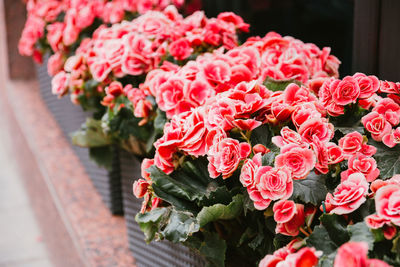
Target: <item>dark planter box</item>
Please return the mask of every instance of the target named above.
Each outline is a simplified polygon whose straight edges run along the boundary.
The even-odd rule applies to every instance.
[[[137,266],[141,267],[154,266],[205,266],[204,262],[201,257],[184,246],[175,244],[167,241],[157,242],[146,244],[144,240],[144,235],[135,219],[136,214],[140,211],[142,199],[137,199],[133,194],[133,182],[141,177],[140,163],[135,157],[124,151],[121,151],[120,155],[121,169],[121,176],[123,188],[123,205],[127,228],[129,245],[135,259]]]
[[[70,100],[68,95],[60,99],[51,93],[51,78],[47,72],[47,58],[42,65],[36,65],[37,76],[40,86],[40,93],[43,100],[56,120],[62,131],[78,157],[84,166],[86,171],[91,179],[94,185],[105,203],[109,208],[112,214],[119,215],[123,214],[121,184],[119,172],[119,161],[118,151],[114,148],[112,170],[109,171],[96,165],[89,157],[88,149],[79,147],[72,145],[69,134],[79,129],[86,120],[86,118],[91,116],[91,112],[84,112],[81,107],[74,105]],[[79,177],[75,177],[74,178],[79,179]]]

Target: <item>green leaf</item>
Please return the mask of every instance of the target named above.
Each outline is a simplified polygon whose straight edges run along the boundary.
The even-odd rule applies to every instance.
[[[154,127],[157,133],[162,134],[163,132],[164,126],[167,121],[166,113],[162,111],[159,109],[157,109],[156,112],[156,116],[154,122]]]
[[[386,146],[382,143],[371,140],[370,139],[368,143],[377,148],[377,153],[373,156],[376,161],[380,171],[380,177],[383,179],[391,178],[396,174],[400,173],[400,146],[393,147],[395,148],[390,148]]]
[[[105,168],[110,171],[112,168],[112,166],[114,154],[112,147],[108,145],[109,146],[94,147],[90,147],[89,149],[89,153],[90,159],[100,166]]]
[[[136,222],[138,222],[139,225],[145,236],[145,240],[147,243],[153,240],[154,240],[156,233],[158,232],[162,222],[163,221],[169,216],[170,210],[171,209],[165,208],[157,208],[153,210],[142,214],[143,213],[138,213],[135,218]]]
[[[274,164],[275,158],[277,154],[271,151],[272,152],[267,153],[262,156],[262,165],[265,166],[274,166]]]
[[[347,228],[350,234],[350,241],[357,242],[367,242],[368,244],[369,250],[373,250],[374,243],[375,239],[373,234],[365,223],[366,222],[360,222],[353,225],[348,225],[348,227]]]
[[[325,200],[326,196],[328,192],[325,185],[325,175],[318,175],[313,172],[312,171],[305,179],[301,180],[294,180],[293,183],[294,188],[292,196],[293,199],[297,199],[302,201],[305,203],[311,203],[314,205],[319,206],[323,200]]]
[[[188,237],[194,233],[199,231],[200,227],[196,219],[193,214],[189,212],[179,211],[173,209],[170,214],[168,222],[161,234],[164,238],[170,241],[175,243],[182,242],[186,241]]]
[[[221,267],[225,266],[225,255],[227,247],[225,240],[220,238],[217,233],[213,233],[205,231],[206,232],[202,232],[203,238],[193,237],[193,236],[188,238],[188,240],[183,244],[195,250],[207,260],[207,265],[205,266]]]
[[[243,195],[239,194],[234,196],[231,203],[228,205],[218,204],[208,207],[203,207],[201,211],[198,213],[197,218],[201,227],[205,226],[207,223],[219,220],[227,220],[232,219],[238,216],[243,210]]]
[[[334,243],[339,246],[349,241],[350,237],[350,235],[347,230],[346,225],[347,227],[347,222],[345,221],[343,217],[335,214],[324,214],[319,218],[323,226],[327,229],[329,236]]]
[[[268,124],[264,124],[252,130],[250,138],[251,144],[253,146],[257,144],[261,144],[268,148],[272,151],[279,151],[279,150],[271,141],[272,135],[273,137],[273,132]]]
[[[110,138],[103,132],[100,120],[95,120],[91,118],[87,118],[86,122],[82,125],[81,129],[71,134],[72,144],[82,147],[96,147],[105,146],[111,144]]]
[[[306,242],[307,246],[314,247],[318,250],[319,250],[323,251],[324,255],[328,255],[334,252],[335,252],[338,247],[331,239],[328,232],[324,226],[320,225],[319,225],[314,228],[314,229],[312,234],[308,237],[307,236]]]
[[[391,250],[391,252],[396,253],[394,254],[399,255],[400,253],[400,235],[396,237],[393,241],[393,246]]]
[[[162,190],[172,195],[186,200],[193,201],[196,199],[201,192],[199,192],[194,188],[187,184],[177,180],[161,171],[161,170],[154,165],[147,169],[150,174],[151,179],[153,182],[153,188],[158,187]]]
[[[269,77],[268,76],[264,82],[264,84],[269,90],[274,91],[284,91],[287,86],[292,83],[297,83],[295,84],[301,85],[301,82],[298,81],[294,79],[282,80],[276,80],[272,78]]]
[[[128,139],[130,135],[134,136],[140,140],[145,141],[148,139],[151,132],[150,125],[139,126],[140,118],[136,118],[133,114],[133,111],[128,108],[124,107],[119,110],[114,116],[109,115],[110,121],[109,120],[110,130],[117,138],[122,139]],[[109,109],[109,113],[111,112]]]

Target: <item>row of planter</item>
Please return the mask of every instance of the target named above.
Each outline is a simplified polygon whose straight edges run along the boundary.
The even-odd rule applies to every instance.
[[[59,99],[51,93],[51,78],[47,72],[46,62],[41,65],[37,65],[37,76],[40,86],[40,93],[43,100],[54,117],[78,158],[79,158],[92,182],[102,199],[113,215],[124,215],[126,220],[129,246],[138,266],[200,266],[204,265],[203,259],[185,247],[166,241],[147,244],[144,240],[144,235],[138,224],[135,220],[135,216],[140,210],[142,201],[134,196],[132,192],[132,188],[133,182],[141,177],[140,162],[131,154],[116,147],[112,147],[113,157],[111,171],[100,167],[90,159],[88,149],[75,146],[71,143],[70,133],[79,128],[91,114],[83,111],[79,106],[71,105],[70,100],[66,98]]]

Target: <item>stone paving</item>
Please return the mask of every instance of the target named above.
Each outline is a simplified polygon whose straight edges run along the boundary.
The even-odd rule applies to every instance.
[[[15,157],[15,151],[13,150],[11,137],[6,126],[8,125],[4,117],[4,113],[0,113],[0,125],[3,125],[0,129],[0,215],[0,266],[8,267],[12,267],[16,266],[21,267],[45,267],[52,266],[46,246],[41,240],[41,232],[35,217],[33,210],[18,169],[19,167]]]

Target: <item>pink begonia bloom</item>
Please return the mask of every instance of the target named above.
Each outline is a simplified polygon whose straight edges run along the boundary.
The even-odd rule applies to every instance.
[[[48,73],[50,76],[54,76],[59,72],[63,70],[64,63],[63,56],[60,52],[56,52],[56,53],[52,55],[49,57],[47,67]]]
[[[272,141],[277,147],[281,148],[289,144],[295,144],[299,146],[304,148],[308,147],[308,144],[304,142],[301,136],[295,131],[290,129],[290,128],[286,126],[282,128],[280,132],[280,137],[279,135],[272,137]]]
[[[281,200],[277,202],[273,205],[274,219],[277,223],[285,223],[291,220],[296,213],[296,206],[294,201],[286,200]]]
[[[376,211],[379,216],[384,219],[389,220],[395,225],[400,226],[400,185],[396,184],[389,184],[380,188],[379,188],[375,195],[375,199]]]
[[[339,184],[336,188],[333,194],[329,193],[327,194],[325,202],[327,212],[337,214],[339,215],[348,214],[354,211],[360,207],[366,200],[366,196],[368,193],[369,185],[365,177],[362,173],[353,173],[344,181]]]
[[[223,179],[230,177],[237,168],[241,160],[246,159],[251,152],[251,146],[247,143],[239,143],[239,141],[230,138],[226,138],[210,147],[208,154],[208,162],[209,160],[208,168],[211,178],[217,178],[221,173]]]
[[[150,185],[149,181],[143,180],[144,179],[140,179],[136,181],[135,181],[133,185],[133,192],[136,198],[140,198],[144,197],[148,190],[149,185]]]
[[[365,175],[367,182],[372,182],[379,176],[380,172],[378,168],[377,164],[374,158],[365,156],[364,154],[358,153],[357,154],[350,156],[350,157],[348,161],[348,170],[344,171],[341,173],[341,177],[342,181],[346,180],[350,174],[355,173],[361,173]]]
[[[144,158],[141,164],[141,174],[142,178],[147,179],[145,180],[150,180],[150,175],[147,171],[147,169],[153,165],[154,165],[154,159],[152,159]]]
[[[331,142],[329,142],[325,145],[327,146],[328,160],[328,164],[336,164],[344,160],[345,158],[344,153],[341,147]]]
[[[332,124],[327,122],[325,122],[321,119],[315,119],[317,118],[308,120],[301,125],[298,131],[298,132],[306,142],[311,143],[313,142],[313,136],[315,136],[322,142],[327,142],[333,137],[334,133],[334,128]]]
[[[375,76],[372,75],[368,76],[362,73],[356,73],[352,76],[357,82],[359,86],[360,90],[360,93],[359,98],[361,98],[365,99],[370,97],[379,90],[379,79]]]
[[[388,134],[384,136],[383,135],[382,141],[385,145],[391,148],[395,147],[396,145],[400,143],[400,127],[398,127],[394,130],[393,130]]]
[[[375,141],[382,141],[382,139],[385,135],[390,134],[392,128],[391,124],[387,121],[383,115],[375,111],[372,111],[363,117],[361,120],[366,130],[370,132],[372,137]]]
[[[256,187],[260,194],[263,199],[276,200],[284,199],[288,199],[292,195],[293,191],[293,182],[290,169],[284,167],[278,168],[273,168],[269,166],[261,166],[257,171],[255,177],[255,181]]]
[[[367,259],[368,248],[368,244],[365,242],[348,242],[339,247],[334,263],[334,267],[341,267],[345,266],[358,267],[388,267],[391,266],[381,260],[373,259]]]
[[[313,151],[307,148],[303,148],[295,144],[290,144],[281,148],[280,154],[275,158],[275,166],[279,168],[279,167],[285,167],[292,171],[292,179],[305,179],[306,177],[314,167],[316,162],[316,158]]]
[[[279,222],[277,223],[275,231],[278,233],[289,236],[297,236],[299,233],[299,228],[304,225],[305,221],[304,205],[300,204],[295,204],[295,214],[286,222],[281,223]]]
[[[170,53],[175,59],[180,60],[184,60],[186,59],[192,54],[193,50],[189,41],[185,38],[181,38],[181,39],[175,41],[169,44],[169,51]]]
[[[355,131],[347,134],[339,140],[339,145],[342,149],[345,154],[346,157],[348,157],[360,151],[364,142],[363,136],[359,133],[359,132]]]
[[[303,86],[301,86],[301,87],[294,83],[290,83],[285,89],[283,94],[283,98],[286,103],[290,105],[297,105],[302,103],[306,103],[315,101],[318,99],[312,94],[311,94],[309,89]]]
[[[70,75],[69,74],[64,72],[65,71],[60,71],[59,73],[54,76],[51,83],[52,87],[52,93],[57,96],[60,97],[67,93],[68,91],[68,83]]]
[[[383,98],[382,100],[377,103],[377,104],[372,110],[382,115],[392,126],[396,126],[400,121],[400,107],[395,101],[390,98]]]

